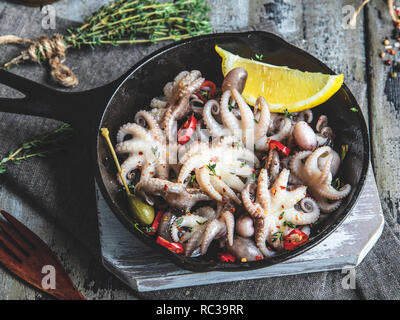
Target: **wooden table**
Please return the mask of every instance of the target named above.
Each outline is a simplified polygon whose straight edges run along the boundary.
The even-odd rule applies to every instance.
[[[399,233],[398,215],[400,200],[400,147],[400,129],[398,122],[400,117],[399,80],[390,78],[388,69],[379,56],[384,37],[391,34],[393,26],[384,1],[372,1],[358,18],[355,29],[348,28],[345,23],[345,17],[351,7],[357,7],[361,1],[349,0],[284,0],[274,1],[264,0],[238,1],[218,0],[212,2],[211,20],[216,31],[225,31],[244,27],[263,22],[273,22],[277,30],[287,41],[298,44],[320,59],[338,73],[343,73],[347,84],[352,88],[358,87],[360,93],[357,98],[370,127],[372,150],[372,161],[386,221]],[[105,270],[95,257],[88,255],[86,250],[77,241],[61,228],[56,226],[50,218],[39,215],[37,207],[20,197],[8,186],[0,185],[0,206],[12,212],[17,210],[23,212],[24,222],[48,243],[60,258],[75,283],[88,299],[134,299],[142,297],[129,289]],[[0,274],[0,299],[47,299],[47,297],[28,287],[1,269]],[[91,0],[80,1],[62,0],[55,4],[58,17],[75,21],[79,21],[88,13],[107,1]],[[182,290],[189,299],[195,297],[195,293],[189,287]],[[33,7],[28,10],[39,10]]]

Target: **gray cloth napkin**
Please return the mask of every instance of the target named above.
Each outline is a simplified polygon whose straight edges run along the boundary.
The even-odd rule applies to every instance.
[[[140,298],[157,299],[363,299],[400,299],[400,279],[396,276],[400,271],[400,244],[392,229],[386,225],[381,238],[356,271],[356,290],[344,290],[341,285],[344,275],[339,271],[308,274],[228,283],[167,290],[138,294]],[[94,182],[85,160],[85,142],[76,137],[72,146],[66,151],[45,159],[35,159],[17,166],[9,166],[6,174],[0,177],[0,183],[5,184],[32,204],[42,214],[61,226],[82,244],[82,249],[91,254],[98,255],[98,234],[94,193]],[[52,82],[48,74],[48,69],[30,62],[11,71],[30,79],[65,91],[79,91],[96,87],[108,83],[121,75],[139,59],[165,44],[161,44],[98,48],[94,50],[89,48],[68,51],[66,64],[71,67],[80,80],[79,86],[73,89],[62,88]],[[6,155],[22,143],[37,135],[58,127],[60,122],[42,118],[0,113],[0,155]],[[5,5],[0,15],[0,35],[11,34],[32,38],[45,32],[39,27],[42,16],[38,10],[33,12],[31,8],[11,6]],[[18,54],[21,47],[8,45],[0,48],[0,56],[3,61]],[[57,29],[46,33],[63,32],[72,23],[57,18]],[[0,85],[0,95],[4,97],[15,97],[16,92]],[[275,31],[270,24],[255,26],[257,30]],[[93,280],[101,283],[103,274]]]

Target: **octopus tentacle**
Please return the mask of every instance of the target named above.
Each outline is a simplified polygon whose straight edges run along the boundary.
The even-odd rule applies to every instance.
[[[304,167],[305,172],[310,176],[314,176],[316,174],[320,174],[320,170],[318,166],[318,159],[322,154],[327,153],[330,151],[330,147],[325,146],[327,147],[321,147],[317,149],[311,154],[310,155],[305,162]]]
[[[211,182],[210,176],[211,172],[208,167],[204,166],[199,169],[196,170],[196,177],[197,181],[199,184],[200,188],[206,192],[208,194],[214,199],[218,201],[223,201],[223,197],[222,196],[214,187]]]
[[[283,122],[279,131],[273,135],[268,138],[271,140],[276,140],[281,141],[288,137],[291,133],[292,128],[292,124],[289,118],[281,117],[281,121]]]
[[[259,97],[256,101],[255,107],[256,109],[259,105],[261,110],[260,112],[260,116],[255,126],[254,137],[255,141],[259,140],[261,138],[266,136],[268,130],[270,119],[270,112],[269,107],[266,101],[263,97]]]
[[[255,241],[258,248],[262,253],[264,256],[269,257],[274,255],[275,254],[272,250],[268,248],[266,244],[268,235],[269,234],[271,233],[271,228],[270,224],[271,224],[270,220],[264,219],[256,219],[255,222],[255,227],[257,231],[255,237]]]
[[[237,136],[238,134],[241,130],[241,126],[240,121],[229,108],[229,103],[231,96],[231,92],[232,91],[228,90],[223,93],[220,103],[222,121],[223,121],[224,125],[230,130],[233,135]]]
[[[140,169],[143,165],[145,161],[144,155],[140,155],[136,154],[128,158],[121,164],[121,168],[123,172],[123,176],[125,180],[128,184],[133,180],[129,176],[130,172],[131,172],[136,169]],[[119,174],[117,176],[120,183],[121,184],[123,183]]]
[[[241,191],[242,201],[244,206],[247,211],[252,217],[257,218],[262,218],[264,213],[264,211],[262,207],[258,203],[254,203],[251,199],[250,192],[250,186],[249,184]]]
[[[135,192],[141,192],[145,191],[149,193],[163,197],[166,202],[171,206],[184,210],[190,210],[197,202],[202,201],[207,201],[212,199],[206,194],[199,189],[191,188],[187,188],[182,184],[172,182],[167,180],[156,178],[151,178],[144,181],[140,181],[135,188]]]
[[[218,177],[214,176],[211,176],[210,178],[212,184],[216,190],[218,192],[223,196],[230,199],[239,204],[241,204],[241,200],[238,198],[236,194],[223,180]]]
[[[204,81],[204,78],[201,77],[201,72],[194,70],[189,73],[180,74],[175,78],[172,92],[173,91],[172,95],[169,100],[171,105],[165,114],[162,125],[162,127],[164,130],[167,141],[171,143],[173,139],[176,135],[176,121],[180,120],[190,112],[190,106],[189,101],[192,94],[199,89]]]
[[[152,108],[159,109],[163,109],[168,107],[168,102],[166,100],[159,98],[153,98],[150,103],[150,107]]]
[[[235,236],[234,238],[233,245],[231,246],[226,246],[226,250],[230,253],[234,255],[238,260],[246,259],[246,261],[254,261],[261,258],[263,254],[261,252],[257,247],[254,242],[253,240],[239,236]]]
[[[271,198],[268,189],[269,179],[267,170],[263,169],[262,169],[258,178],[257,194],[256,198],[256,202],[261,204],[262,207],[267,207],[271,200]]]
[[[342,202],[342,200],[338,200],[333,202],[328,202],[328,200],[320,196],[315,196],[315,199],[321,211],[325,213],[330,213],[334,211],[339,208]]]
[[[280,172],[280,161],[278,152],[275,150],[271,149],[269,151],[265,167],[268,171],[269,177],[269,182],[270,184],[274,183]]]
[[[231,188],[237,191],[242,191],[245,186],[245,185],[240,178],[230,172],[224,171],[226,170],[221,170],[221,176],[225,183]]]
[[[313,152],[309,154],[305,152],[301,152],[295,155],[290,162],[290,166],[295,175],[308,185],[310,192],[316,199],[318,206],[319,204],[321,212],[331,212],[339,207],[340,203],[337,201],[347,196],[351,190],[351,186],[348,184],[344,185],[341,189],[337,190],[331,185],[332,178],[331,165],[334,158],[333,150],[328,146],[318,148]],[[328,154],[324,159],[322,170],[320,170],[319,164],[321,164],[320,158],[325,154]],[[302,160],[306,158],[308,154],[308,157],[303,165]],[[334,200],[337,202],[331,203],[326,200]]]
[[[165,136],[158,123],[154,116],[149,112],[144,110],[140,110],[142,111],[137,112],[135,116],[135,122],[139,125],[141,124],[142,120],[144,120],[150,129],[151,132],[154,139],[160,142],[165,142]]]
[[[213,136],[222,136],[227,134],[228,133],[226,129],[220,124],[215,120],[212,114],[212,109],[216,106],[220,107],[219,106],[217,101],[215,100],[209,100],[205,105],[203,109],[203,120],[206,126],[210,132]]]
[[[211,243],[215,239],[217,239],[227,235],[229,245],[233,245],[234,227],[234,218],[231,212],[225,210],[218,219],[214,219],[208,224],[204,234],[203,240],[201,244],[201,254],[205,255]]]
[[[151,143],[154,139],[153,135],[147,130],[141,126],[135,123],[127,123],[121,127],[117,135],[117,142],[122,142],[124,137],[128,134],[130,134],[135,137],[137,137],[146,141],[147,142]]]
[[[209,223],[208,220],[206,223],[198,227],[196,230],[188,240],[185,246],[185,256],[192,256],[193,252],[200,246],[202,242],[204,237],[204,233]]]
[[[238,89],[233,88],[231,91],[232,95],[239,107],[241,115],[241,127],[243,135],[243,141],[245,144],[252,145],[254,144],[254,115],[250,108],[245,101],[241,95],[237,90]]]
[[[351,185],[347,184],[338,190],[337,190],[330,185],[325,185],[318,189],[317,193],[326,198],[330,200],[337,200],[341,199],[345,197],[349,194],[351,190]]]

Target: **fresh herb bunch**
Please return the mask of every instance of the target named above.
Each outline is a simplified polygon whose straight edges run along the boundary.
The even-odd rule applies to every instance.
[[[64,63],[66,59],[66,51],[70,48],[80,48],[85,45],[93,48],[103,45],[110,45],[117,46],[121,44],[154,43],[167,40],[179,40],[213,32],[208,16],[209,8],[206,0],[180,0],[165,2],[159,2],[155,0],[117,0],[112,3],[102,7],[98,12],[90,16],[82,26],[74,28],[67,29],[69,34],[63,35],[57,33],[51,36],[43,35],[34,40],[12,35],[0,36],[0,44],[24,44],[30,46],[18,55],[2,65],[7,69],[29,60],[40,64],[47,61],[50,67],[53,80],[67,87],[74,87],[80,82],[72,70]]]
[[[23,143],[20,147],[13,151],[11,151],[7,157],[3,157],[0,161],[0,174],[6,173],[6,165],[11,163],[17,165],[32,158],[39,157],[43,158],[52,153],[63,150],[68,146],[70,142],[73,135],[73,130],[69,124],[64,124],[54,130],[36,138],[30,141]]]
[[[177,0],[164,3],[154,0],[116,0],[114,3],[104,6],[96,13],[89,17],[82,26],[68,29],[69,35],[64,37],[65,42],[70,46],[79,48],[83,45],[88,45],[92,47],[108,44],[114,45],[153,42],[153,43],[165,40],[178,40],[212,32],[212,28],[209,21],[208,13],[210,9],[207,5],[206,0]]]

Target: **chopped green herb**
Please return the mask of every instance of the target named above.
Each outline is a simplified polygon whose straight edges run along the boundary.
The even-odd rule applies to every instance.
[[[283,233],[282,231],[278,231],[273,234],[272,235],[272,242],[274,242],[278,240],[280,240],[281,242]]]
[[[183,221],[183,217],[179,218],[177,221],[176,219],[176,224],[179,226]]]
[[[147,233],[151,233],[156,231],[154,227],[152,226],[148,227],[145,227],[145,232]]]
[[[151,150],[155,157],[158,158],[159,158],[160,154],[158,151],[158,147],[151,147]]]
[[[283,216],[285,212],[283,211],[279,216],[279,217],[283,217]]]
[[[290,227],[291,228],[297,228],[295,227],[297,226],[292,223],[288,221],[284,221],[283,225],[286,226]]]
[[[144,232],[140,229],[139,224],[140,223],[135,223],[134,225],[135,229],[137,229],[140,233],[144,234]]]
[[[133,191],[135,187],[135,186],[132,182],[128,184],[128,187],[130,191]]]
[[[286,118],[293,119],[293,115],[292,114],[288,112],[288,109],[284,109],[284,115]]]
[[[192,176],[191,174],[190,182],[189,183],[190,187],[193,187],[193,184],[196,179],[196,175],[194,173]]]
[[[354,112],[358,112],[359,110],[357,108],[353,107],[349,109]]]
[[[242,161],[241,166],[240,164],[240,168],[242,168],[247,165],[246,161]]]
[[[212,173],[209,174],[212,176],[217,176],[215,169],[216,168],[216,164],[211,164],[207,165],[207,166]]]
[[[254,118],[254,122],[257,123],[258,123],[258,120]]]
[[[233,109],[233,107],[231,103],[230,101],[228,104],[228,109],[231,113]]]
[[[343,185],[343,184],[340,179],[341,178],[337,178],[333,181],[332,186],[337,190],[339,190]]]
[[[206,222],[207,221],[201,222],[200,222],[196,220],[196,223],[200,225],[204,225]]]

